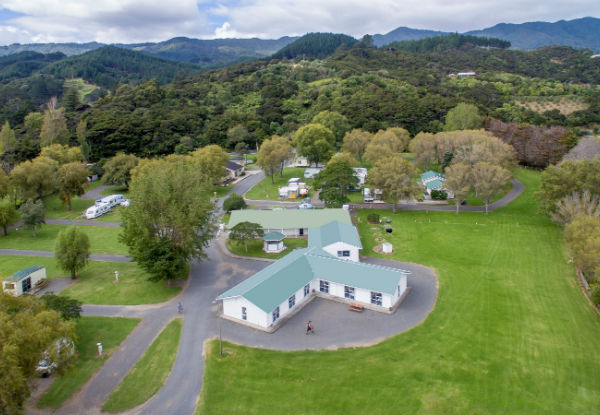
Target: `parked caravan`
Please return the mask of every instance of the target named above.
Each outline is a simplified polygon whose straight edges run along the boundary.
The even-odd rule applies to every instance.
[[[121,194],[115,194],[113,195],[107,196],[100,199],[96,200],[95,205],[106,204],[111,208],[120,204],[126,200],[124,196]]]
[[[111,210],[111,206],[108,205],[110,204],[104,203],[100,203],[102,204],[97,204],[88,208],[85,212],[85,217],[88,219],[93,219],[98,217],[104,214],[109,212]]]

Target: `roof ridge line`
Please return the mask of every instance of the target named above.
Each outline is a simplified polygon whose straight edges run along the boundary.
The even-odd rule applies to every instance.
[[[401,272],[408,274],[412,274],[412,272],[407,270],[385,266],[373,264],[366,263],[358,261],[351,261],[337,258],[329,254],[327,256],[323,255],[313,254],[311,252],[307,252],[303,255],[308,256],[318,257],[330,260],[337,261],[345,263],[351,263],[373,268],[382,269]],[[312,265],[311,268],[312,270]]]

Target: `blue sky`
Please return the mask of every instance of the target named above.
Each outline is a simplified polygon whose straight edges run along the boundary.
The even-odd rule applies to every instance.
[[[0,44],[43,42],[81,42],[128,43],[166,40],[176,36],[200,38],[245,37],[276,38],[287,35],[300,35],[314,31],[344,33],[360,38],[365,34],[386,33],[400,26],[417,28],[460,32],[488,27],[501,22],[516,23],[531,21],[554,21],[589,16],[600,17],[600,0],[503,0],[291,0],[0,0]]]

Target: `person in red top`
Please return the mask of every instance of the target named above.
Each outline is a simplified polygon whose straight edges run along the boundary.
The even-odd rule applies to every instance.
[[[306,329],[306,334],[310,334],[308,333],[314,334],[314,329],[311,321],[308,321]]]

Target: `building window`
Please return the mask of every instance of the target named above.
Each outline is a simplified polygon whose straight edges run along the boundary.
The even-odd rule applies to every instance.
[[[246,307],[241,307],[241,310],[242,320],[247,320],[247,311]]]
[[[375,305],[382,306],[382,294],[377,292],[371,292],[371,303]]]
[[[288,305],[289,309],[292,309],[295,305],[296,297],[295,299],[295,294],[288,298]]]
[[[308,284],[304,286],[304,295],[305,297],[309,294],[310,290],[310,284]]]
[[[344,290],[345,294],[345,298],[353,300],[355,299],[355,288],[353,287],[345,286]]]
[[[337,251],[337,256],[340,257],[350,257],[350,251],[348,250],[344,250],[342,251]]]
[[[280,315],[279,312],[279,306],[275,308],[272,313],[273,322],[277,321],[278,320]]]
[[[320,280],[320,292],[327,293],[329,293],[329,283],[326,281]]]

